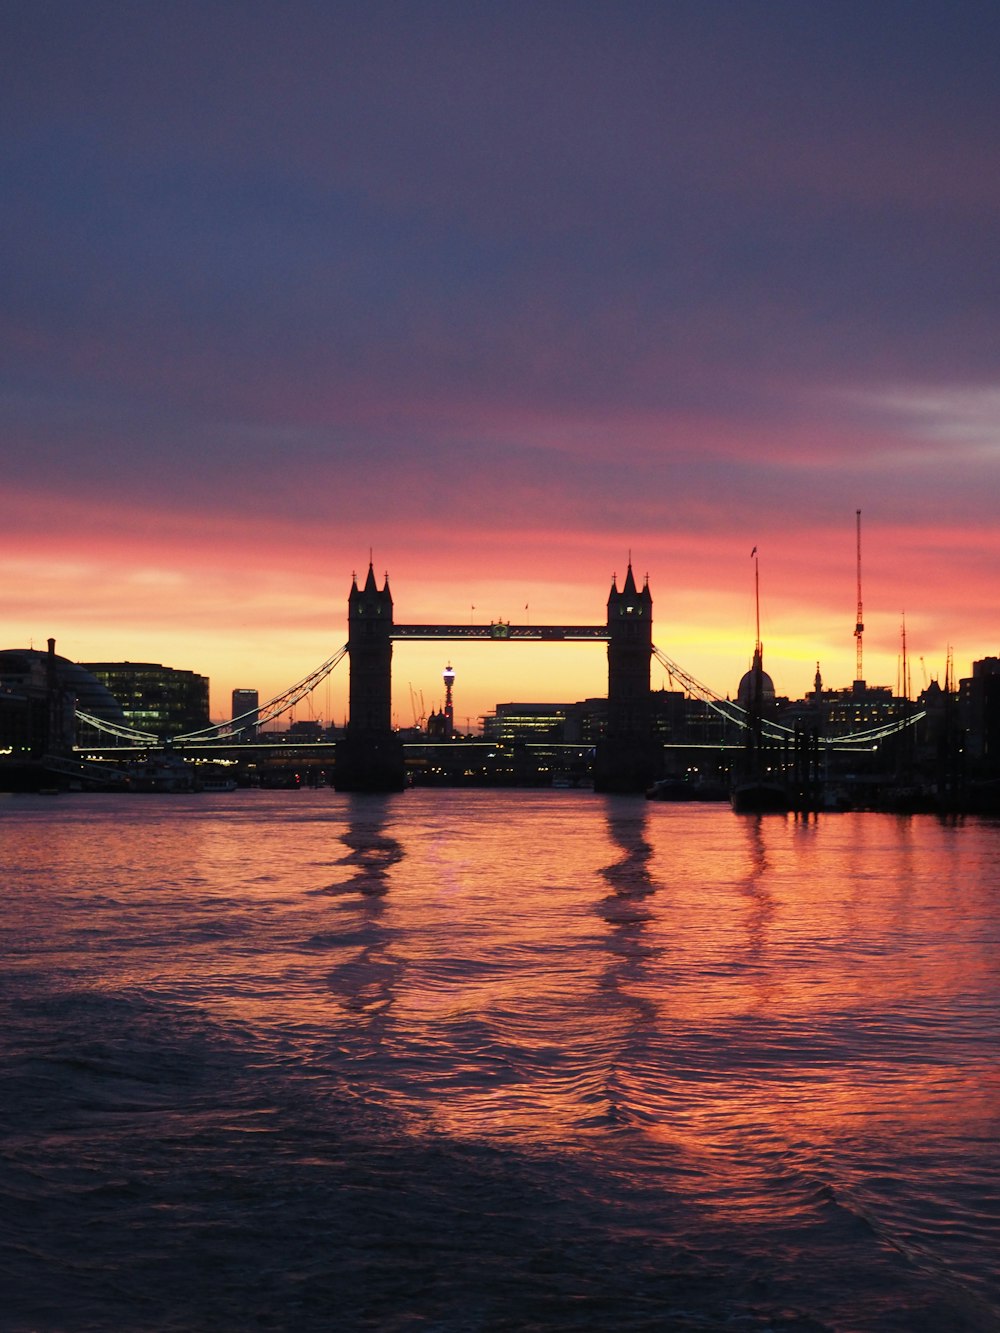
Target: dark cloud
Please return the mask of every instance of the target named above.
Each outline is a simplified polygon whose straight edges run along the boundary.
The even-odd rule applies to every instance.
[[[863,487],[890,488],[916,524],[941,508],[981,518],[995,489],[996,462],[987,448],[949,465],[967,417],[961,394],[997,384],[1000,87],[995,70],[1000,14],[995,4],[838,0],[838,4],[526,0],[507,3],[175,3],[163,6],[9,0],[0,15],[3,212],[0,403],[7,480],[26,494],[106,499],[205,516],[280,514],[310,522],[372,508],[417,533],[481,503],[512,531],[541,525],[608,536],[670,520],[695,532],[732,532],[751,513],[786,530],[853,509]],[[932,424],[897,408],[941,389]],[[976,429],[995,439],[992,407]]]

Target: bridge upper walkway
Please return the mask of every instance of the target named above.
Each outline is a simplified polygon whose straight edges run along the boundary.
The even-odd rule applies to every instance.
[[[393,624],[390,637],[394,640],[420,641],[467,640],[555,642],[586,641],[608,642],[610,635],[607,625],[586,626],[558,625],[523,625],[500,621],[477,625],[416,625]]]

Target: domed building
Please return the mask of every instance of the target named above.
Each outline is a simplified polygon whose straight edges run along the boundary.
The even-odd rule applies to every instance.
[[[758,644],[755,648],[751,667],[741,678],[737,693],[737,702],[739,706],[749,711],[756,700],[763,712],[774,710],[776,694],[772,679],[762,666],[762,646]]]
[[[74,715],[81,712],[111,723],[124,723],[124,717],[120,704],[101,682],[83,667],[55,653],[54,640],[50,640],[48,652],[32,648],[0,650],[0,748],[32,758],[48,751],[64,750],[91,737],[79,734],[83,729]]]

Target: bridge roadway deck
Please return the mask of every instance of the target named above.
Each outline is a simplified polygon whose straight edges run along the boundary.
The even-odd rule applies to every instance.
[[[397,624],[392,626],[391,637],[395,640],[466,640],[551,642],[584,641],[608,642],[610,636],[607,625],[576,626],[558,625],[516,625],[501,621],[478,625],[415,625]]]

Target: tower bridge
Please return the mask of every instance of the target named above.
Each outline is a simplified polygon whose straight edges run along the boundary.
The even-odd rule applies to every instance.
[[[641,790],[658,776],[660,749],[650,734],[650,675],[652,655],[652,601],[648,580],[638,588],[630,561],[621,590],[613,578],[603,625],[514,625],[503,621],[480,625],[438,624],[395,624],[388,575],[380,589],[370,562],[363,586],[354,578],[348,601],[349,717],[345,739],[338,743],[336,785],[343,790],[397,790],[404,782],[403,745],[392,727],[392,652],[396,641],[604,642],[608,652],[608,710],[606,735],[599,742],[595,763],[595,786],[600,790]]]
[[[603,623],[586,625],[516,625],[502,621],[485,624],[396,624],[387,575],[380,589],[370,562],[363,586],[354,577],[348,600],[349,640],[313,672],[253,712],[218,725],[167,740],[78,713],[78,717],[96,729],[148,748],[182,748],[191,753],[232,747],[240,724],[262,725],[282,715],[323,682],[345,657],[349,660],[349,711],[345,736],[336,743],[335,786],[344,791],[393,791],[404,786],[404,746],[392,723],[392,659],[394,643],[424,641],[560,642],[603,643],[607,646],[608,674],[606,728],[595,749],[594,786],[601,791],[640,791],[659,776],[664,750],[652,727],[651,663],[654,657],[678,683],[738,727],[747,727],[746,710],[704,686],[652,644],[652,597],[647,580],[638,587],[630,562],[621,589],[613,577]],[[873,748],[882,738],[922,718],[922,711],[885,726],[818,741],[832,749]],[[793,730],[772,719],[763,724],[768,739],[787,746],[794,737]]]

